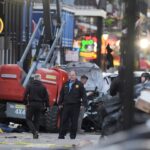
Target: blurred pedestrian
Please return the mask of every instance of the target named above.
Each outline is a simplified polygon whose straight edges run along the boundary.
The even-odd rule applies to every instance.
[[[63,108],[62,112],[61,127],[60,125],[59,137],[57,138],[62,139],[64,139],[68,128],[68,124],[70,123],[70,137],[71,139],[75,139],[76,137],[77,128],[78,124],[78,120],[81,104],[82,103],[86,103],[86,96],[85,89],[82,83],[78,80],[77,81],[77,76],[75,71],[70,71],[69,74],[69,81],[67,81],[63,86],[60,95],[59,104],[58,102],[59,108]],[[82,102],[81,100],[82,98]]]
[[[106,48],[107,49],[106,60],[106,68],[109,69],[114,67],[113,59],[114,60],[112,53],[113,51],[111,48],[109,44],[108,44]]]
[[[121,75],[121,71],[125,70],[124,69],[123,67],[119,67],[118,71],[119,70],[118,76],[112,81],[112,82],[110,86],[110,94],[111,96],[115,96],[118,95],[118,97],[120,93],[123,92],[122,82]]]
[[[45,109],[45,108],[49,109],[49,99],[47,91],[43,84],[42,85],[41,79],[41,75],[39,74],[35,74],[34,76],[34,80],[30,82],[26,89],[24,98],[24,102],[26,106],[26,120],[27,124],[33,135],[34,140],[35,139],[38,139],[39,135],[38,134],[40,121],[40,117],[43,112]]]
[[[147,72],[145,72],[141,74],[141,83],[140,83],[136,85],[135,84],[134,91],[134,95],[136,99],[139,95],[140,96],[142,90],[146,89],[150,89],[150,74]]]

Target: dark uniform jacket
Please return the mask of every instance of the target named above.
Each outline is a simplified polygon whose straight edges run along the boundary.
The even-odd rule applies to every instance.
[[[27,104],[29,103],[30,105],[30,102],[41,102],[45,103],[48,108],[49,104],[49,100],[47,91],[43,84],[42,85],[41,81],[35,80],[31,82],[27,87],[25,93],[24,99],[24,103]]]
[[[87,99],[85,89],[83,85],[80,81],[76,80],[72,85],[72,87],[69,91],[69,83],[70,81],[67,82],[63,85],[60,95],[59,103],[57,104],[62,105],[73,104],[77,104],[81,105],[82,102],[84,106],[88,105],[87,104]],[[81,100],[82,98],[82,101]]]

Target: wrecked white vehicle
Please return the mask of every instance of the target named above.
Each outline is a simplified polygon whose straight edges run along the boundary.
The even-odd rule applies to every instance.
[[[68,71],[75,70],[77,74],[78,79],[80,80],[80,78],[83,74],[84,75],[88,76],[88,80],[85,86],[87,92],[88,91],[94,91],[97,87],[97,91],[100,93],[102,92],[103,84],[103,77],[101,69],[95,64],[93,63],[85,62],[87,63],[83,62],[76,62],[74,63],[70,63],[65,66],[61,67],[65,70]]]

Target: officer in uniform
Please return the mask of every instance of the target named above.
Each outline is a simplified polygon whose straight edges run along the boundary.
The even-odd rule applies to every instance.
[[[26,106],[26,120],[27,124],[33,135],[34,140],[35,139],[38,139],[38,132],[39,128],[40,118],[41,112],[42,114],[45,109],[45,108],[49,109],[49,101],[48,94],[46,89],[43,85],[40,80],[41,80],[41,75],[39,74],[35,74],[34,76],[34,80],[30,82],[26,89],[24,98],[24,102]]]
[[[62,113],[62,117],[60,129],[59,134],[59,139],[64,139],[66,134],[66,132],[68,128],[68,124],[70,123],[70,137],[71,139],[75,139],[76,137],[77,128],[78,124],[78,119],[80,110],[81,102],[85,105],[86,101],[86,94],[85,89],[83,85],[80,81],[77,80],[76,72],[74,71],[70,71],[69,74],[69,81],[66,82],[62,88],[60,95],[59,104],[58,102],[59,108],[63,108]],[[82,98],[82,102],[81,100]]]

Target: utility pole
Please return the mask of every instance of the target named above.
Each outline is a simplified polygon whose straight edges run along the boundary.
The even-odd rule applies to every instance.
[[[51,44],[53,40],[52,32],[50,31],[52,31],[51,26],[51,21],[50,6],[50,0],[42,0],[43,4],[43,12],[44,16],[43,16],[45,27],[45,31],[43,32],[47,33],[45,35],[45,41],[47,44]]]
[[[120,92],[120,97],[123,102],[123,125],[125,130],[128,129],[130,129],[133,125],[134,104],[133,99],[134,99],[133,95],[134,91],[133,92],[134,81],[134,77],[133,73],[134,69],[135,47],[135,30],[136,12],[136,0],[126,0],[125,3],[126,8],[125,11],[125,18],[123,18],[127,21],[126,24],[127,33],[125,34],[123,38],[121,50],[122,52],[122,66],[124,67],[124,71],[120,75],[122,79],[121,80],[123,89],[121,93]]]
[[[101,39],[103,32],[103,18],[99,16],[97,18],[97,37],[98,41],[97,46],[97,56],[96,63],[100,68],[101,66],[101,46],[102,42],[101,44]],[[97,9],[100,9],[101,8],[100,3],[101,5],[101,1],[99,0],[95,1],[97,2]]]

